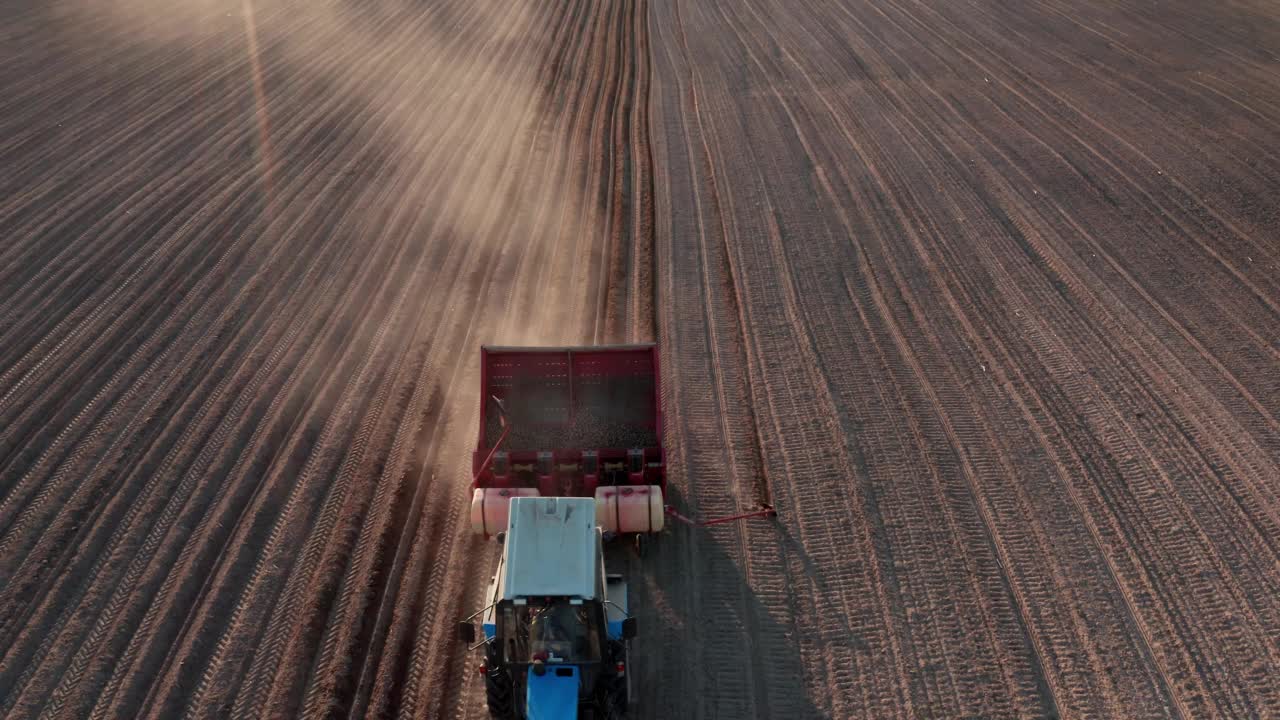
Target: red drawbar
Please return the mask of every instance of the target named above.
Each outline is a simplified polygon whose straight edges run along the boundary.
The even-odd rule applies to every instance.
[[[666,514],[688,525],[704,527],[727,523],[746,519],[759,518],[772,518],[777,517],[777,512],[771,505],[762,504],[761,509],[751,512],[699,521],[681,514],[669,505],[665,507]]]

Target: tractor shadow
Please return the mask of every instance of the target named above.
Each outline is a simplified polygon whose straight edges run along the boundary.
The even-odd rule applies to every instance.
[[[632,647],[633,706],[629,718],[636,720],[683,718],[818,718],[830,716],[814,704],[807,686],[815,681],[807,675],[797,639],[801,633],[818,630],[801,617],[792,617],[761,602],[727,540],[732,535],[721,528],[691,527],[669,518],[666,530],[651,540],[640,556],[628,542],[616,543],[606,551],[611,573],[625,568],[632,609],[638,620],[639,634]],[[676,508],[687,507],[679,490],[671,485],[667,501]],[[782,567],[752,569],[762,575],[784,572]],[[780,531],[778,543],[790,544],[795,541]]]

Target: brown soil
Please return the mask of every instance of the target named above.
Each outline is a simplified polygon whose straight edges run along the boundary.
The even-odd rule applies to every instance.
[[[345,2],[279,0],[177,4],[147,0],[0,6],[0,329],[0,716],[79,718],[294,715],[438,717],[470,697],[452,627],[473,605],[493,549],[472,538],[461,520],[477,418],[478,346],[652,341],[652,289],[629,284],[650,261],[648,154],[641,139],[648,66],[637,62],[645,12],[636,2]]]
[[[0,3],[0,557],[0,717],[483,717],[483,693],[451,625],[477,605],[494,550],[468,535],[462,515],[477,421],[477,346],[659,340],[673,505],[707,517],[775,503],[779,521],[670,530],[643,559],[612,549],[631,576],[643,632],[632,665],[640,718],[1280,717],[1280,203],[1280,13],[1264,2],[1214,3],[764,0],[466,0]]]
[[[1280,13],[1268,3],[1002,2],[901,0],[881,3],[653,0],[651,8],[657,266],[673,480],[687,504],[705,514],[729,513],[770,497],[782,514],[776,529],[757,523],[664,540],[651,591],[664,616],[651,651],[664,660],[644,677],[660,717],[1269,717],[1280,710],[1280,357]]]

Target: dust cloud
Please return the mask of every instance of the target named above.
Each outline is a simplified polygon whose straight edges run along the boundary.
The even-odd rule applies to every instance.
[[[289,189],[323,174],[347,173],[352,178],[334,202],[351,204],[357,214],[349,223],[361,246],[408,240],[429,255],[443,244],[539,278],[509,281],[481,341],[502,344],[580,342],[600,333],[589,299],[593,240],[607,231],[603,214],[577,180],[565,122],[547,122],[558,113],[548,76],[560,38],[547,29],[548,9],[540,5],[481,0],[462,8],[442,2],[425,9],[411,2],[355,3],[332,0],[203,0],[177,4],[153,0],[72,3],[60,11],[80,29],[111,25],[114,34],[222,64],[228,82],[244,82],[253,94],[246,108],[273,232],[287,233],[308,196]],[[320,122],[334,126],[326,145],[313,144],[304,131]],[[446,253],[438,271],[452,267]],[[514,285],[534,285],[517,292]]]

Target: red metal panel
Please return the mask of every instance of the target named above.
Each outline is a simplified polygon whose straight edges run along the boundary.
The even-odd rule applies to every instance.
[[[662,421],[656,345],[539,348],[482,347],[481,355],[481,408],[477,447],[472,463],[477,485],[486,486],[493,476],[483,464],[502,432],[492,397],[502,401],[512,428],[501,449],[509,453],[512,468],[534,462],[538,451],[551,452],[570,486],[586,490],[581,470],[572,472],[585,450],[598,451],[601,466],[625,461],[627,449],[643,448],[647,467],[638,477],[650,484],[665,484],[661,443]],[[634,477],[619,482],[640,482]]]
[[[489,383],[489,376],[488,349],[482,346],[481,351],[481,386],[480,409],[480,420],[477,444],[477,448],[483,448],[485,444],[487,413],[489,405],[488,393]],[[478,472],[479,468],[473,468],[473,472]]]

